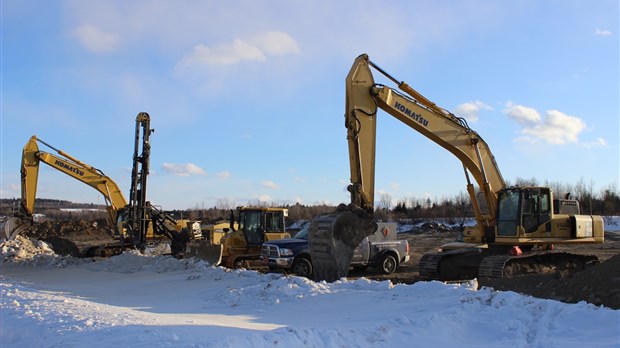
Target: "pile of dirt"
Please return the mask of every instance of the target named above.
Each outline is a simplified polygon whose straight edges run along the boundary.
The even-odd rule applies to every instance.
[[[25,237],[37,240],[41,240],[50,245],[56,254],[77,257],[91,256],[92,253],[99,248],[118,243],[113,237],[111,233],[111,229],[105,221],[49,221],[37,222],[27,231],[21,234]]]
[[[430,221],[428,222],[418,223],[410,225],[405,225],[404,229],[398,232],[401,234],[444,234],[448,233],[457,232],[460,230],[460,226],[452,226],[442,223],[434,221]]]
[[[107,223],[99,221],[88,221],[81,220],[77,221],[50,221],[36,222],[30,230],[24,233],[25,236],[42,240],[52,237],[58,237],[69,238],[73,240],[82,240],[86,241],[97,240],[108,240],[112,239],[111,230]]]
[[[479,279],[479,285],[491,287],[496,290],[513,291],[537,297],[557,300],[569,303],[574,303],[582,301],[615,309],[620,309],[620,254],[618,254],[601,263],[574,274],[562,276],[561,274],[549,275],[529,275],[515,278],[495,279]]]
[[[620,231],[605,233],[605,240],[603,244],[559,245],[556,250],[566,252],[597,256],[601,263],[585,270],[571,275],[566,272],[528,275],[513,278],[491,279],[478,279],[479,285],[489,287],[503,291],[512,291],[540,298],[551,299],[572,303],[581,301],[616,309],[620,309],[620,256]],[[458,232],[436,232],[430,231],[425,233],[412,234],[399,234],[399,238],[408,239],[410,246],[410,261],[400,265],[396,273],[389,275],[383,275],[371,268],[364,273],[351,271],[349,276],[353,278],[358,277],[364,277],[376,280],[390,280],[394,283],[402,283],[411,284],[421,280],[418,269],[418,263],[422,255],[431,252],[436,252],[441,245],[453,241]]]

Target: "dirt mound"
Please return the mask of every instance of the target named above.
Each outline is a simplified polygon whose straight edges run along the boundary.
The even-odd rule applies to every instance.
[[[582,301],[615,309],[620,309],[620,253],[609,259],[585,270],[565,277],[560,274],[550,275],[531,275],[514,278],[498,279],[480,279],[478,283],[482,286],[492,287],[496,290],[513,291],[541,298],[553,299],[569,303],[574,303]]]
[[[35,223],[28,231],[23,233],[24,237],[30,238],[43,241],[50,245],[56,254],[61,255],[68,255],[76,257],[92,256],[99,248],[118,243],[112,236],[110,226],[104,221],[81,221],[45,221]]]
[[[27,232],[23,234],[28,237],[44,240],[51,237],[61,237],[70,238],[76,240],[107,240],[112,239],[111,230],[107,223],[99,221],[88,221],[80,220],[78,221],[48,221],[38,222]]]
[[[399,233],[402,234],[426,234],[430,233],[435,234],[442,234],[454,232],[458,232],[461,228],[458,226],[452,226],[439,222],[433,221],[424,222],[411,224],[405,224],[403,228]]]

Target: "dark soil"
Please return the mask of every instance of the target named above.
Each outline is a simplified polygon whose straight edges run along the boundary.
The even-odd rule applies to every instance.
[[[557,246],[556,250],[598,257],[600,263],[577,273],[558,272],[546,274],[529,275],[512,278],[503,278],[495,279],[483,278],[477,280],[480,287],[488,287],[504,291],[513,291],[523,294],[541,298],[558,300],[563,302],[574,303],[582,301],[615,309],[620,309],[620,232],[605,233],[605,243],[596,245]],[[410,261],[401,265],[398,271],[391,275],[383,275],[370,268],[364,273],[354,271],[350,272],[350,276],[357,277],[363,276],[372,279],[380,280],[388,279],[396,283],[414,283],[421,280],[417,268],[417,264],[424,253],[436,251],[442,244],[453,241],[458,233],[450,231],[438,232],[430,232],[402,234],[398,237],[409,240],[410,246]]]
[[[111,233],[112,230],[105,220],[99,221],[50,221],[38,222],[27,232],[23,233],[24,237],[39,239],[49,244],[57,255],[67,255],[77,257],[91,256],[94,251],[103,248],[120,245],[118,241],[114,239]]]

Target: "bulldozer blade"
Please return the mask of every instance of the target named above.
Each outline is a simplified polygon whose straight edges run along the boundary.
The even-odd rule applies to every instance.
[[[355,249],[364,238],[374,232],[376,228],[376,224],[367,216],[357,210],[349,208],[346,210],[340,209],[336,212],[319,216],[312,220],[309,231],[309,247],[313,265],[314,279],[318,281],[326,281],[331,282],[347,276],[351,260]]]
[[[30,221],[16,217],[12,217],[3,222],[4,238],[7,240],[13,240],[21,233],[27,230],[31,225]]]
[[[219,266],[222,260],[223,248],[222,244],[212,244],[205,240],[193,240],[195,241],[190,241],[187,245],[186,251],[183,256],[184,258],[188,258],[192,257],[204,260],[213,266]]]

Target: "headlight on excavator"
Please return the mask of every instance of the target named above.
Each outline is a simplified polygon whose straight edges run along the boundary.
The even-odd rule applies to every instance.
[[[280,256],[293,256],[293,251],[291,249],[285,248],[279,248]]]

